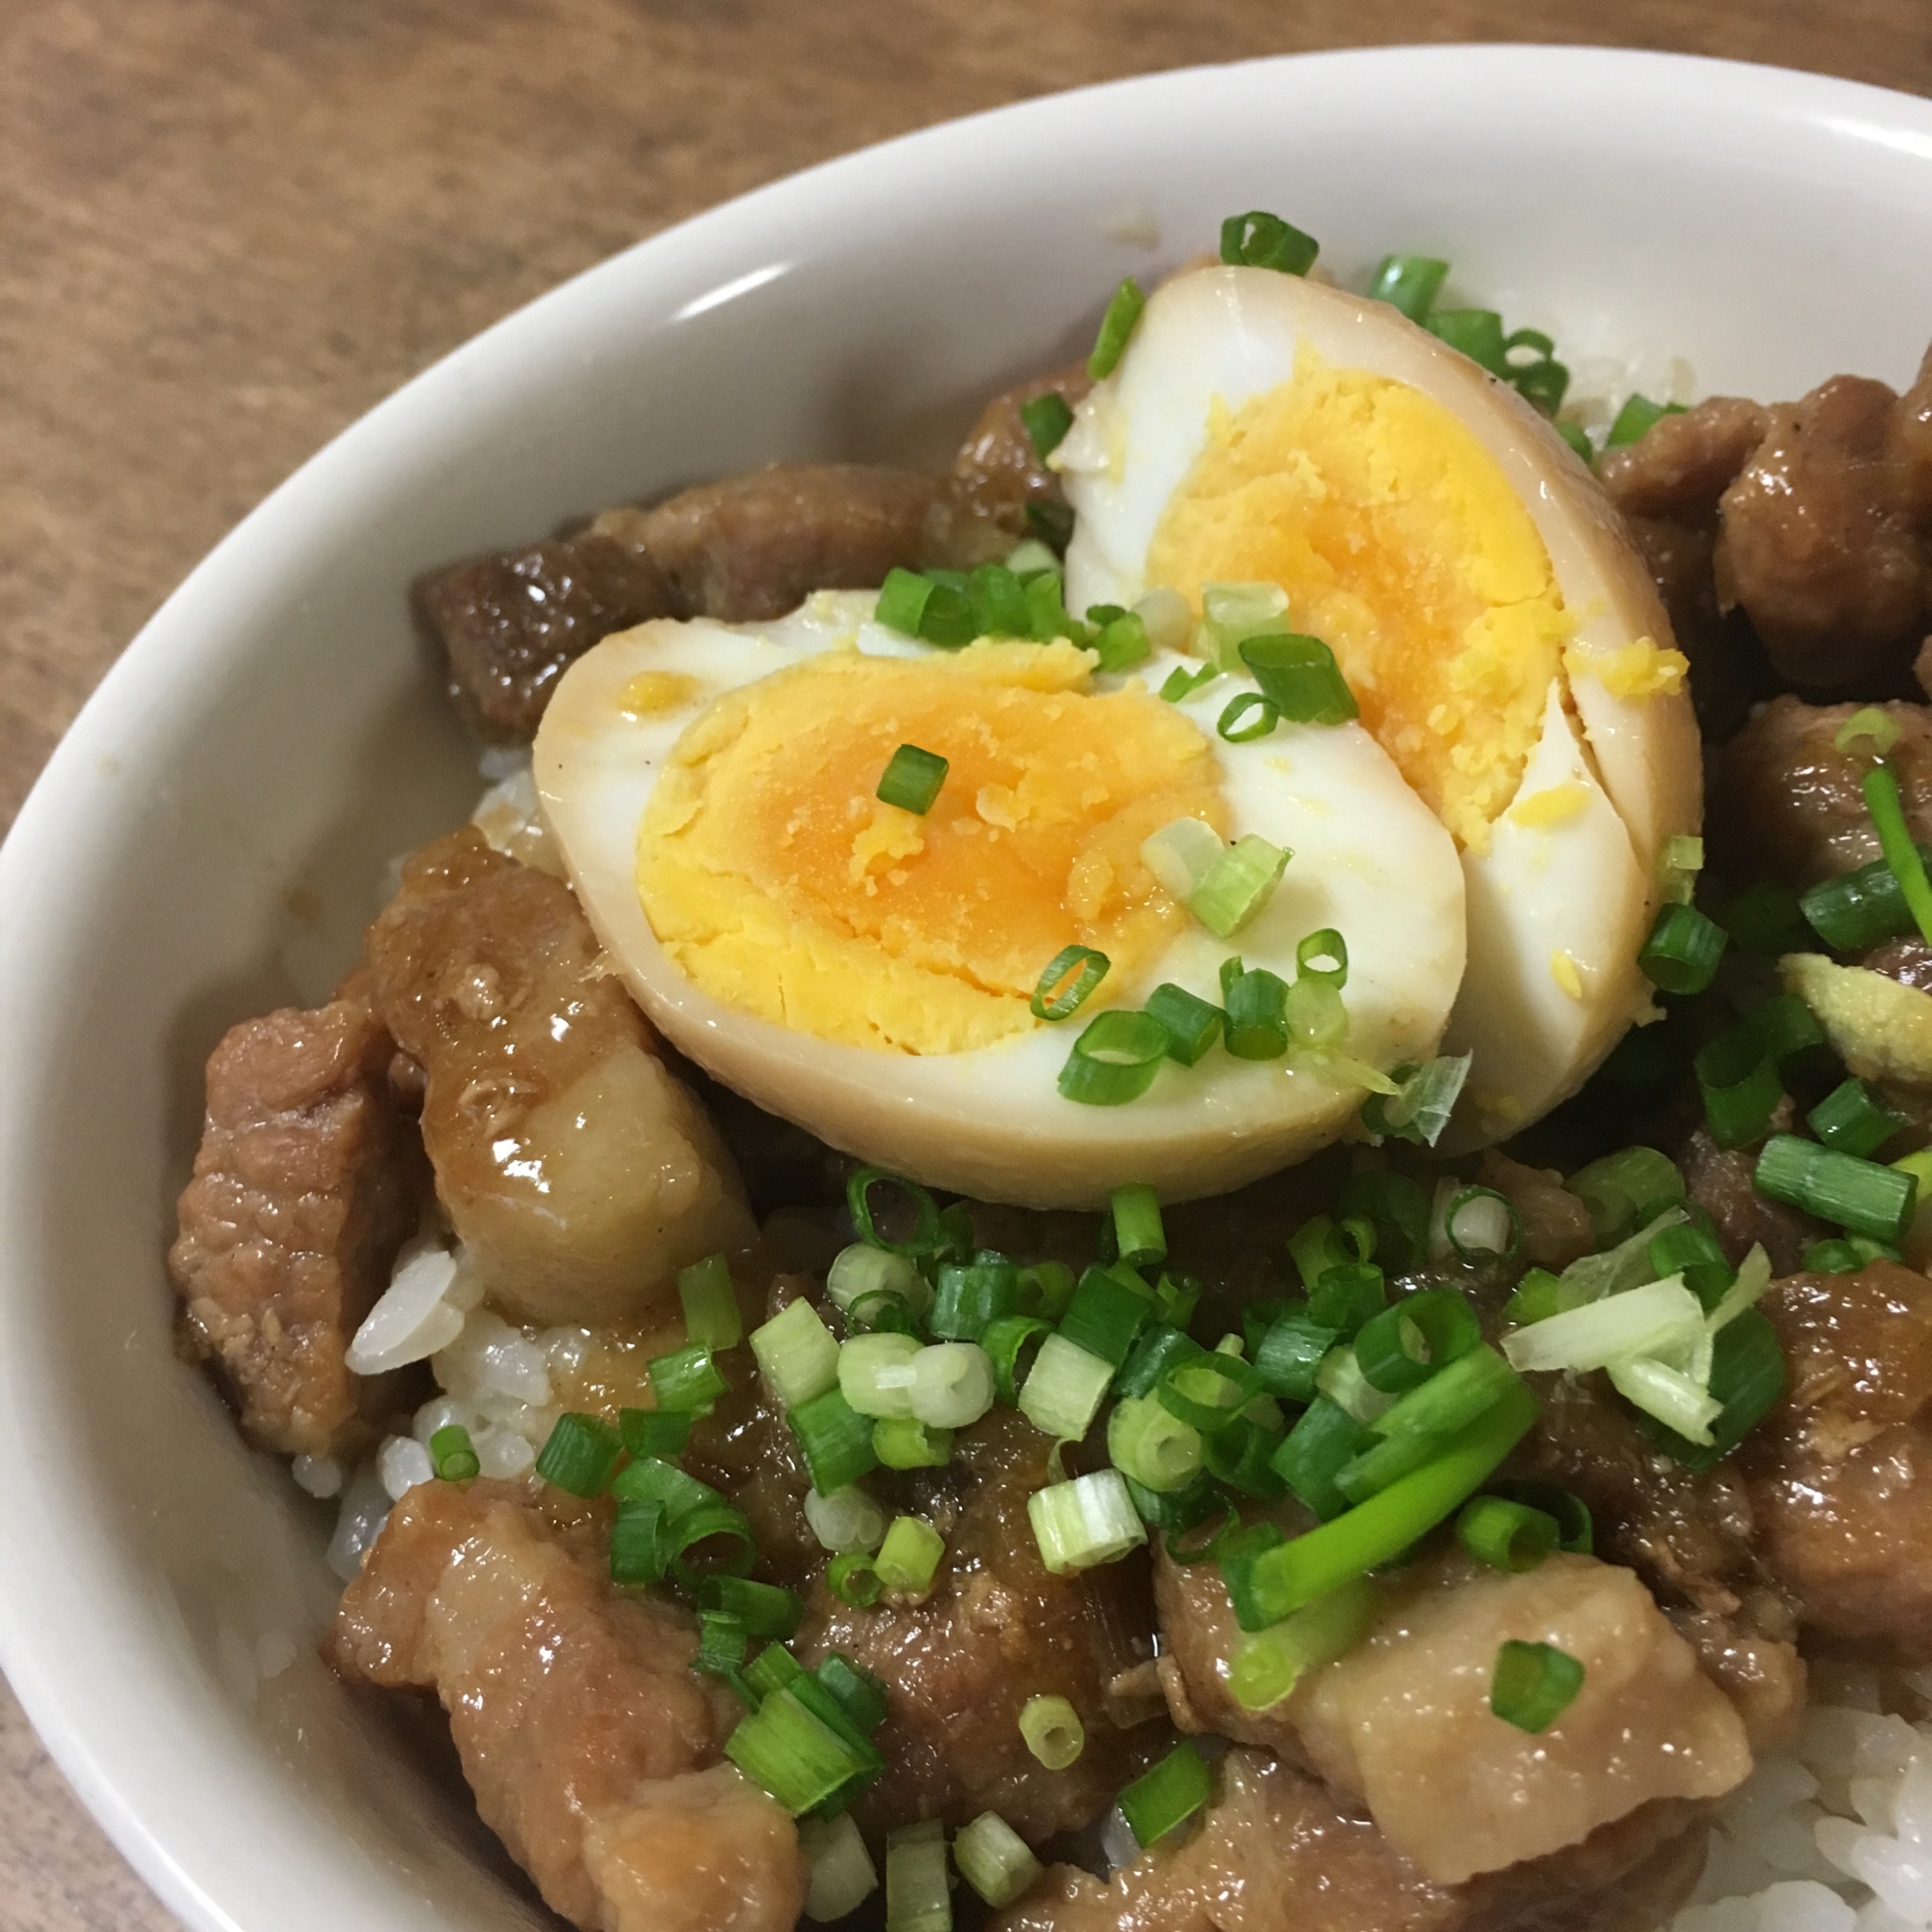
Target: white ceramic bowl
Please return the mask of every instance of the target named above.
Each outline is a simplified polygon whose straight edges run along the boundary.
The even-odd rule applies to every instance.
[[[53,758],[0,857],[0,1661],[57,1759],[135,1866],[196,1932],[392,1932],[545,1923],[475,1819],[433,1736],[391,1704],[350,1697],[312,1656],[336,1589],[321,1559],[329,1513],[297,1494],[280,1463],[246,1453],[207,1383],[173,1358],[162,1254],[198,1129],[202,1060],[228,1023],[286,1000],[315,998],[350,959],[388,858],[459,819],[475,793],[474,768],[405,614],[405,586],[425,566],[543,532],[567,516],[778,457],[935,458],[987,392],[1084,347],[1108,289],[1211,244],[1223,213],[1274,207],[1323,239],[1325,262],[1353,278],[1389,247],[1449,256],[1460,291],[1551,330],[1570,355],[1648,348],[1688,356],[1703,389],[1785,397],[1844,367],[1904,383],[1932,328],[1932,102],[1772,71],[1635,54],[1513,48],[1350,52],[1176,73],[1042,100],[917,135],[778,185],[642,244],[507,320],[400,392],[308,464],[211,554],[118,663]]]

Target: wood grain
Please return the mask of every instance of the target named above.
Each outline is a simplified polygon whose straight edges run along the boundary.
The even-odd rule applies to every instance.
[[[926,123],[1065,86],[1170,66],[1347,44],[1501,39],[1614,43],[1774,62],[1932,93],[1932,8],[1920,0],[14,0],[0,11],[0,826],[9,822],[58,735],[116,653],[200,554],[304,456],[420,367],[546,287],[670,221],[796,167]],[[0,1932],[164,1932],[173,1925],[87,1821],[0,1685]]]

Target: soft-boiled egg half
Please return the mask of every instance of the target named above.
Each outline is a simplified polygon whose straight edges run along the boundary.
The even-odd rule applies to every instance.
[[[1603,493],[1545,421],[1511,389],[1384,304],[1266,269],[1209,268],[1179,275],[1153,294],[1116,371],[1093,391],[1055,456],[1077,518],[1066,560],[1067,605],[1128,604],[1163,585],[1200,605],[1208,584],[1264,582],[1286,592],[1291,625],[1331,646],[1375,737],[1455,839],[1467,883],[1469,966],[1442,1048],[1475,1056],[1445,1151],[1501,1139],[1574,1092],[1649,1002],[1635,959],[1659,901],[1662,845],[1700,822],[1699,742],[1678,654],[1653,585]]]
[[[1318,1056],[1238,1060],[1216,1044],[1192,1065],[1163,1061],[1150,1089],[1124,1105],[1091,1105],[1062,1096],[1056,1082],[1082,1029],[1111,1008],[1136,1009],[1163,981],[1218,1005],[1229,956],[1294,981],[1301,941],[1332,927],[1348,946],[1346,1055],[1384,1071],[1434,1054],[1464,976],[1464,883],[1450,835],[1366,728],[1282,724],[1267,736],[1231,744],[1214,727],[1236,685],[1225,677],[1175,702],[1156,695],[1184,658],[1168,651],[1112,676],[1071,643],[990,639],[944,651],[873,622],[874,594],[822,592],[786,619],[758,624],[655,621],[604,640],[570,668],[547,711],[533,752],[537,790],[582,902],[632,991],[670,1042],[727,1085],[838,1148],[931,1185],[1037,1207],[1096,1207],[1123,1180],[1151,1180],[1170,1201],[1224,1191],[1305,1156],[1345,1130],[1364,1097],[1355,1067]],[[1270,898],[1229,939],[1208,930],[1151,872],[1141,849],[1151,834],[1185,818],[1228,841],[1254,834],[1293,853]],[[1044,967],[1071,944],[1106,954],[1107,976],[1071,1017],[1041,1021],[1030,1005]],[[923,813],[877,798],[880,777],[901,744],[946,758],[944,784]]]

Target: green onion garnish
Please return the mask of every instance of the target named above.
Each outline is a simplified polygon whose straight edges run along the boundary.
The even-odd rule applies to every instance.
[[[1803,1209],[1819,1218],[1878,1240],[1897,1244],[1912,1222],[1918,1183],[1912,1174],[1865,1160],[1789,1135],[1774,1135],[1765,1145],[1754,1173],[1754,1185],[1758,1193]]]
[[[923,1346],[915,1336],[889,1331],[850,1337],[839,1350],[837,1368],[838,1385],[847,1403],[857,1413],[876,1419],[906,1418],[912,1415],[912,1366]]]
[[[757,1550],[748,1519],[734,1507],[720,1501],[667,1520],[662,1545],[669,1574],[684,1587],[696,1589],[707,1571],[716,1570],[734,1577],[746,1577],[756,1562]],[[703,1550],[705,1545],[716,1545],[702,1563],[690,1553]]]
[[[1269,1628],[1246,1637],[1234,1653],[1228,1674],[1228,1688],[1236,1702],[1249,1711],[1266,1710],[1291,1693],[1305,1672],[1335,1661],[1354,1648],[1372,1625],[1379,1601],[1374,1584],[1360,1577]]]
[[[1009,1406],[1017,1405],[1019,1388],[1026,1381],[1034,1361],[1034,1352],[1051,1332],[1047,1321],[1032,1316],[1018,1314],[1003,1316],[987,1323],[979,1339],[992,1369],[997,1402]]]
[[[1412,322],[1420,322],[1428,313],[1449,270],[1448,262],[1424,256],[1391,254],[1382,259],[1371,279],[1367,293],[1373,298],[1386,301]]]
[[[1208,1473],[1225,1488],[1266,1503],[1279,1502],[1287,1493],[1286,1484],[1272,1467],[1272,1459],[1285,1438],[1279,1427],[1265,1426],[1246,1412],[1224,1429],[1204,1438],[1205,1461]],[[1271,1397],[1260,1399],[1272,1406]]]
[[[874,614],[876,622],[946,648],[956,648],[973,640],[980,631],[963,581],[952,573],[921,574],[896,567],[888,573]]]
[[[1354,1343],[1358,1362],[1371,1386],[1396,1395],[1422,1384],[1438,1369],[1469,1352],[1481,1340],[1481,1321],[1466,1297],[1453,1288],[1422,1292],[1378,1313],[1362,1325]]]
[[[463,1425],[451,1424],[433,1432],[427,1446],[439,1480],[454,1482],[469,1480],[480,1474],[480,1463],[468,1430]]]
[[[1479,1495],[1464,1505],[1457,1520],[1457,1535],[1467,1551],[1497,1571],[1520,1573],[1535,1568],[1558,1548],[1561,1533],[1558,1521],[1541,1510],[1492,1495]]]
[[[669,1517],[681,1517],[706,1506],[724,1501],[719,1492],[688,1473],[675,1463],[642,1455],[634,1459],[609,1482],[610,1492],[621,1500],[661,1503]]]
[[[1111,1563],[1146,1542],[1146,1529],[1128,1492],[1122,1472],[1111,1467],[1045,1487],[1028,1497],[1028,1515],[1044,1564],[1050,1574],[1059,1575]]]
[[[1602,1248],[1619,1243],[1664,1209],[1685,1201],[1688,1187],[1680,1170],[1659,1150],[1635,1144],[1589,1163],[1571,1176],[1564,1185],[1589,1208],[1597,1244]],[[1675,1271],[1670,1268],[1660,1268],[1660,1275]]]
[[[900,1303],[911,1315],[923,1315],[930,1307],[933,1291],[907,1257],[861,1242],[851,1243],[834,1258],[827,1276],[827,1295],[849,1318],[857,1320],[862,1303],[869,1297],[883,1295]]]
[[[900,744],[892,755],[878,783],[875,795],[883,802],[921,815],[930,810],[943,786],[950,766],[947,758],[909,744]]]
[[[1074,418],[1072,409],[1058,391],[1048,390],[1022,403],[1019,407],[1019,414],[1037,457],[1043,461],[1057,448],[1072,425]]]
[[[1287,1015],[1289,986],[1276,975],[1264,968],[1242,970],[1227,989],[1225,997],[1225,1044],[1230,1055],[1246,1060],[1273,1060],[1287,1052],[1289,1037]]]
[[[1143,618],[1137,612],[1111,607],[1093,607],[1088,613],[1089,622],[1097,628],[1085,647],[1094,651],[1099,660],[1099,669],[1105,673],[1119,673],[1144,662],[1151,653],[1151,646]]]
[[[1725,929],[1689,904],[1662,905],[1638,956],[1639,966],[1651,982],[1669,994],[1693,994],[1705,990],[1714,979],[1726,943]]]
[[[807,1521],[820,1547],[835,1553],[874,1550],[883,1539],[888,1524],[885,1513],[870,1495],[855,1484],[826,1496],[809,1490],[802,1503]]]
[[[992,1321],[1020,1312],[1022,1292],[1020,1270],[1005,1257],[989,1250],[979,1253],[971,1264],[945,1264],[938,1269],[936,1291],[928,1323],[934,1336],[954,1341],[977,1341]]]
[[[1096,383],[1111,375],[1119,363],[1146,305],[1146,297],[1132,276],[1121,281],[1111,298],[1087,364],[1089,374]]]
[[[1932,882],[1928,882],[1926,866],[1913,840],[1904,815],[1896,775],[1889,765],[1879,764],[1866,773],[1861,783],[1864,797],[1887,865],[1897,881],[1902,896],[1922,937],[1932,946]]]
[[[729,1384],[715,1363],[711,1348],[701,1343],[647,1361],[646,1368],[659,1412],[706,1413],[719,1397],[728,1392]]]
[[[1043,1874],[1043,1868],[1025,1842],[996,1811],[985,1811],[957,1833],[952,1849],[954,1861],[961,1875],[987,1905],[999,1910],[1015,1903]]]
[[[896,1417],[876,1421],[873,1430],[873,1451],[882,1466],[896,1469],[945,1466],[951,1460],[954,1433],[949,1428],[935,1428],[914,1417]]]
[[[1682,1223],[1662,1230],[1649,1240],[1645,1253],[1658,1280],[1679,1274],[1707,1311],[1716,1308],[1736,1278],[1715,1235],[1709,1228],[1692,1223]]]
[[[876,1602],[882,1593],[883,1585],[868,1554],[860,1550],[849,1550],[834,1556],[827,1570],[827,1585],[834,1596],[848,1605],[866,1607]]]
[[[688,1445],[693,1416],[689,1413],[666,1413],[639,1408],[624,1408],[619,1411],[619,1431],[624,1448],[633,1458],[673,1458],[682,1454]]]
[[[1833,737],[1834,748],[1842,753],[1867,748],[1872,754],[1883,758],[1894,749],[1900,734],[1900,727],[1893,715],[1879,705],[1865,705],[1853,712],[1838,728]]]
[[[1432,309],[1421,322],[1430,332],[1495,376],[1506,377],[1508,373],[1505,333],[1499,312],[1466,308],[1463,309]]]
[[[1306,1404],[1314,1398],[1317,1373],[1322,1359],[1340,1339],[1340,1331],[1316,1321],[1307,1313],[1292,1311],[1275,1320],[1261,1337],[1253,1354],[1257,1380],[1264,1391],[1287,1401]]]
[[[1196,1357],[1208,1352],[1179,1327],[1163,1321],[1145,1330],[1114,1379],[1114,1392],[1122,1398],[1150,1395],[1176,1362]]]
[[[1278,633],[1248,638],[1237,645],[1239,658],[1254,676],[1263,693],[1291,722],[1333,726],[1355,719],[1360,711],[1331,649],[1319,639],[1293,633]]]
[[[1145,1849],[1168,1834],[1206,1804],[1211,1792],[1211,1774],[1192,1742],[1184,1742],[1120,1794],[1118,1802],[1137,1843]]]
[[[1114,1009],[1099,1014],[1081,1034],[1059,1076],[1058,1091],[1067,1099],[1090,1105],[1116,1105],[1130,1101],[1147,1092],[1166,1056],[1170,1037],[1159,1021],[1144,1013]]]
[[[1068,1017],[1084,1004],[1105,977],[1111,965],[1107,955],[1090,947],[1074,944],[1064,949],[1043,968],[1031,998],[1031,1009],[1036,1017],[1045,1021],[1057,1021]]]
[[[1657,422],[1666,415],[1684,412],[1681,405],[1656,403],[1638,393],[1633,393],[1621,407],[1608,431],[1605,448],[1624,446],[1638,441]]]
[[[1444,1214],[1443,1234],[1457,1258],[1467,1265],[1496,1259],[1513,1260],[1522,1243],[1522,1222],[1513,1203],[1496,1190],[1481,1186],[1463,1188],[1453,1196]]]
[[[1396,1069],[1392,1077],[1402,1083],[1395,1095],[1372,1094],[1361,1109],[1361,1122],[1372,1135],[1396,1137],[1434,1147],[1447,1124],[1472,1065],[1472,1053],[1456,1056],[1439,1056],[1420,1065]]]
[[[732,1577],[716,1576],[705,1578],[698,1591],[699,1612],[722,1612],[738,1618],[750,1635],[765,1639],[787,1640],[796,1633],[804,1608],[797,1593],[789,1589]]]
[[[1140,1331],[1154,1316],[1152,1300],[1115,1269],[1094,1266],[1085,1271],[1060,1325],[1060,1338],[1117,1367],[1124,1362]]]
[[[1693,1474],[1705,1472],[1725,1457],[1771,1412],[1782,1396],[1786,1378],[1785,1359],[1775,1328],[1760,1310],[1750,1307],[1725,1324],[1714,1337],[1708,1396],[1722,1406],[1709,1426],[1710,1444],[1692,1443],[1647,1416],[1639,1417],[1647,1435]]]
[[[1858,952],[1915,929],[1915,919],[1889,864],[1882,857],[1849,873],[1831,878],[1809,888],[1798,900],[1804,919],[1833,951]],[[1932,846],[1917,845],[1921,865],[1932,864]],[[1803,938],[1782,947],[1782,951],[1803,950]]]
[[[1204,1350],[1179,1357],[1165,1371],[1151,1392],[1161,1407],[1205,1436],[1211,1436],[1232,1426],[1261,1389],[1254,1367],[1233,1354]]]
[[[668,1561],[663,1533],[668,1512],[663,1502],[619,1498],[611,1533],[610,1569],[612,1581],[622,1586],[642,1588],[662,1581]]]
[[[1325,982],[1340,990],[1346,986],[1349,973],[1349,953],[1344,936],[1336,928],[1322,928],[1307,935],[1296,945],[1297,977]]]
[[[854,1174],[847,1184],[847,1206],[860,1238],[868,1245],[912,1259],[931,1254],[941,1242],[940,1212],[930,1194],[917,1183],[874,1167],[865,1167]],[[880,1186],[897,1192],[913,1208],[915,1225],[910,1238],[901,1242],[889,1239],[878,1230],[871,1202],[872,1191]]]
[[[1872,1155],[1906,1124],[1901,1117],[1878,1101],[1861,1080],[1849,1077],[1807,1113],[1806,1122],[1821,1142],[1843,1152],[1861,1157]]]
[[[1062,1695],[1036,1695],[1028,1699],[1019,1716],[1018,1728],[1031,1754],[1051,1772],[1069,1768],[1081,1756],[1085,1741],[1084,1725],[1074,1706]]]
[[[919,637],[925,609],[934,587],[930,580],[919,573],[900,567],[893,567],[886,576],[874,612],[874,619],[883,626],[911,637]]]
[[[1182,668],[1177,668],[1170,672],[1160,688],[1159,696],[1170,702],[1179,702],[1189,697],[1221,675],[1220,667],[1208,663],[1192,671]]]
[[[1272,1469],[1301,1500],[1323,1520],[1339,1517],[1349,1504],[1335,1485],[1335,1476],[1371,1439],[1366,1427],[1325,1396],[1317,1396],[1272,1456]]]
[[[997,1392],[992,1366],[984,1350],[974,1342],[944,1342],[923,1349],[912,1362],[911,1401],[913,1417],[934,1429],[951,1430],[967,1427],[981,1418],[993,1406]]]
[[[1577,422],[1559,421],[1552,425],[1557,434],[1571,450],[1586,465],[1594,463],[1596,451],[1587,432]]]
[[[810,1862],[810,1876],[804,1907],[805,1917],[816,1923],[829,1923],[845,1918],[878,1888],[878,1876],[858,1829],[847,1812],[829,1819],[802,1819],[799,1824],[799,1847]]]
[[[1270,698],[1259,692],[1240,692],[1225,706],[1216,723],[1216,731],[1224,741],[1232,743],[1253,742],[1268,735],[1275,729],[1281,715],[1279,708]]]
[[[757,1711],[743,1719],[725,1742],[724,1752],[746,1776],[795,1816],[818,1807],[867,1767],[864,1759],[839,1734],[800,1701],[795,1690],[785,1688],[765,1696]]]
[[[1254,211],[1226,217],[1220,228],[1220,254],[1223,264],[1264,269],[1297,276],[1305,275],[1320,254],[1319,242],[1271,213]]]
[[[1131,1182],[1112,1189],[1110,1203],[1120,1262],[1136,1268],[1165,1261],[1168,1252],[1157,1191],[1148,1182]]]
[[[1077,1440],[1085,1436],[1106,1396],[1115,1375],[1115,1366],[1057,1333],[1046,1338],[1032,1370],[1019,1390],[1017,1406],[1038,1429],[1059,1440]]]
[[[966,592],[973,611],[976,630],[980,636],[1024,638],[1032,634],[1033,614],[1026,588],[1014,571],[1001,563],[984,563],[972,571],[966,581]]]
[[[1519,1503],[1542,1513],[1556,1523],[1558,1530],[1557,1548],[1566,1553],[1591,1554],[1594,1547],[1592,1516],[1588,1506],[1575,1493],[1559,1486],[1538,1481],[1508,1481],[1491,1485],[1491,1493],[1502,1499]]]
[[[734,1614],[713,1611],[702,1614],[699,1619],[700,1644],[691,1663],[694,1668],[708,1675],[730,1676],[741,1671],[746,1660],[749,1634],[745,1622]]]
[[[1833,1237],[1812,1244],[1804,1250],[1802,1259],[1802,1266],[1804,1271],[1822,1273],[1855,1273],[1866,1264],[1848,1239]]]
[[[537,1475],[553,1486],[586,1499],[603,1493],[623,1455],[623,1442],[617,1431],[598,1416],[566,1410],[557,1420],[535,1463]]]
[[[1198,1063],[1219,1036],[1224,1019],[1221,1009],[1173,982],[1162,982],[1148,997],[1143,1010],[1161,1024],[1168,1034],[1167,1056],[1188,1067]]]
[[[1109,1416],[1107,1435],[1109,1457],[1113,1464],[1135,1483],[1160,1495],[1186,1490],[1204,1467],[1204,1444],[1199,1433],[1176,1417],[1152,1396],[1137,1396],[1117,1401]]]
[[[685,1317],[688,1342],[719,1350],[732,1349],[743,1340],[743,1321],[733,1290],[728,1264],[724,1254],[715,1254],[678,1271],[677,1287]]]
[[[1385,1278],[1383,1269],[1371,1263],[1349,1262],[1323,1268],[1310,1287],[1308,1308],[1310,1319],[1318,1325],[1335,1330],[1343,1337],[1352,1337],[1385,1306]]]
[[[899,1516],[893,1522],[872,1563],[884,1589],[911,1598],[922,1597],[930,1590],[945,1550],[945,1541],[929,1522],[916,1516]]]
[[[1765,1136],[1783,1091],[1777,1063],[1766,1055],[1760,1037],[1747,1021],[1708,1043],[1693,1057],[1693,1071],[1704,1101],[1707,1130],[1718,1147],[1728,1150],[1749,1146]]]
[[[824,1497],[847,1487],[878,1465],[872,1443],[872,1419],[854,1411],[836,1385],[808,1402],[790,1408],[787,1415],[802,1447],[814,1490]]]
[[[810,1302],[798,1298],[750,1334],[750,1346],[769,1389],[787,1409],[797,1408],[837,1386],[838,1371],[838,1345]]]
[[[947,1872],[947,1854],[944,1825],[939,1819],[929,1819],[889,1833],[886,1861],[886,1932],[950,1932],[952,1922]]]
[[[1550,1644],[1511,1639],[1501,1643],[1496,1658],[1489,1705],[1495,1717],[1532,1735],[1546,1732],[1570,1706],[1581,1689],[1585,1673],[1582,1662]]]

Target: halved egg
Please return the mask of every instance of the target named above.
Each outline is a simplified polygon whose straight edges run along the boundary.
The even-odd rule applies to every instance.
[[[1160,585],[1200,604],[1211,583],[1269,582],[1287,593],[1289,621],[1331,646],[1371,731],[1454,837],[1468,882],[1469,971],[1443,1045],[1476,1057],[1444,1150],[1476,1147],[1526,1124],[1577,1088],[1649,1001],[1634,960],[1660,899],[1659,855],[1667,837],[1695,832],[1701,810],[1698,735],[1663,610],[1607,498],[1551,428],[1511,389],[1386,305],[1272,270],[1215,267],[1177,276],[1153,295],[1116,372],[1092,392],[1055,456],[1077,518],[1066,564],[1068,607],[1131,603]]]
[[[1095,1207],[1122,1181],[1151,1180],[1170,1201],[1227,1190],[1306,1155],[1343,1131],[1364,1095],[1345,1062],[1236,1059],[1216,1045],[1192,1066],[1167,1061],[1140,1098],[1102,1107],[1062,1097],[1056,1081],[1081,1030],[1109,1007],[1136,1008],[1163,981],[1218,1004],[1229,957],[1294,980],[1299,942],[1327,927],[1343,934],[1349,953],[1347,1055],[1384,1070],[1435,1052],[1463,974],[1465,892],[1450,837],[1364,728],[1285,725],[1253,742],[1228,743],[1214,727],[1232,691],[1224,679],[1173,703],[1155,694],[1183,658],[1161,652],[1127,675],[1102,675],[1073,644],[983,640],[948,653],[871,622],[873,593],[824,593],[770,624],[655,621],[600,642],[560,682],[533,748],[536,788],[581,900],[636,998],[674,1045],[729,1086],[846,1151],[932,1184],[1030,1207]],[[1149,836],[1185,818],[1229,840],[1254,834],[1293,853],[1272,897],[1234,936],[1218,939],[1158,882],[1141,854]],[[1069,944],[1105,953],[1109,971],[1078,1013],[1056,1023],[1036,1018],[1030,1003],[1043,968]],[[943,785],[923,813],[880,801],[879,780],[901,744],[948,760]]]

